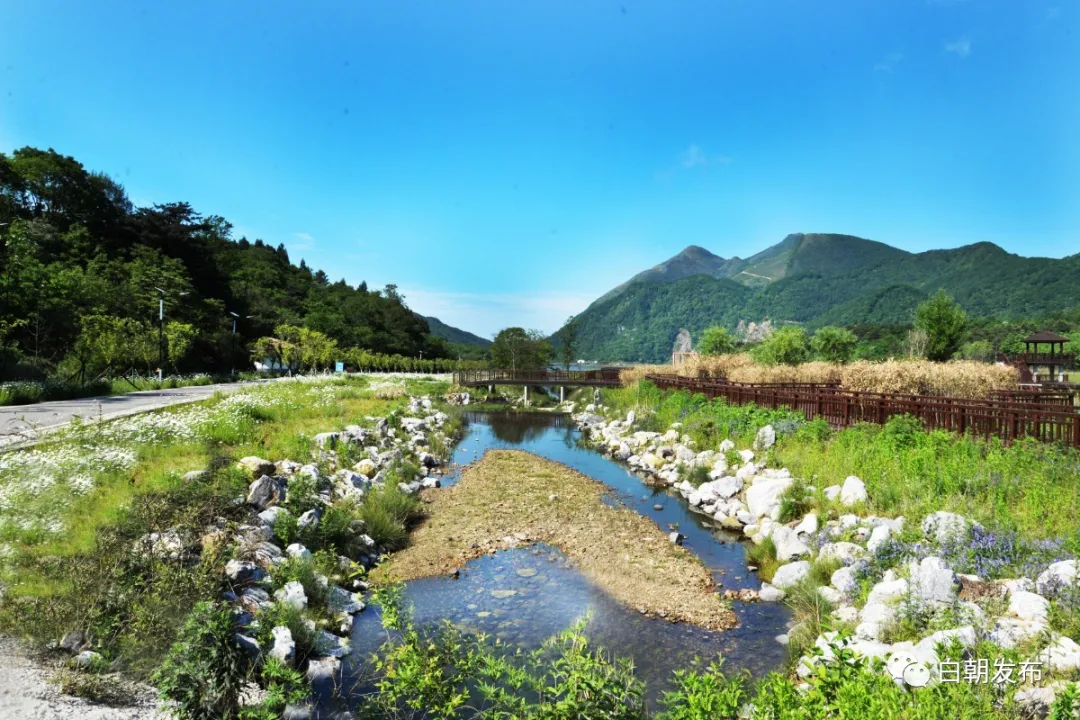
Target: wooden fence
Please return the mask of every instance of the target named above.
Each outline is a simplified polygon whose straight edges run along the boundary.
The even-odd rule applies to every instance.
[[[886,423],[893,416],[907,414],[920,419],[927,428],[971,434],[986,438],[997,437],[1007,444],[1018,438],[1028,437],[1080,447],[1080,414],[1064,407],[1004,399],[975,400],[947,397],[860,392],[848,392],[831,386],[805,387],[782,385],[748,385],[718,380],[652,375],[647,378],[662,389],[681,389],[703,394],[709,398],[723,398],[733,404],[753,403],[766,408],[788,408],[801,413],[808,419],[823,418],[833,427],[847,427],[860,422]]]

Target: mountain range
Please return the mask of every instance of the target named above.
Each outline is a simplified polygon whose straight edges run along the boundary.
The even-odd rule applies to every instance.
[[[823,325],[910,324],[915,306],[939,288],[947,290],[972,316],[1019,319],[1080,305],[1080,253],[1060,259],[1022,257],[986,241],[957,248],[913,253],[878,242],[848,235],[821,233],[793,233],[774,245],[746,259],[721,257],[694,244],[668,260],[642,272],[598,298],[575,319],[580,325],[577,355],[592,359],[655,362],[668,360],[676,334],[685,327],[694,338],[705,328],[718,324],[734,330],[740,322],[771,320],[774,325],[797,323],[812,329]]]

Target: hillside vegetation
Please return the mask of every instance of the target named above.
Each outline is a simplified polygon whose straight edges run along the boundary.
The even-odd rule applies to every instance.
[[[694,245],[668,261],[638,275],[602,297],[574,319],[580,324],[579,355],[593,359],[656,362],[667,359],[679,328],[687,328],[695,339],[706,328],[717,325],[734,329],[740,321],[760,321],[768,317],[774,325],[798,323],[813,327],[828,325],[902,325],[910,323],[915,306],[942,287],[973,317],[1013,320],[1051,314],[1080,304],[1080,254],[1061,259],[1029,258],[1011,254],[990,243],[913,254],[887,245],[850,236],[827,234],[796,234],[746,260],[720,258]]]
[[[136,208],[120,185],[106,175],[90,171],[71,157],[27,147],[0,157],[0,359],[0,378],[78,377],[87,382],[99,373],[147,372],[156,367],[164,344],[166,371],[219,371],[248,366],[246,342],[272,333],[281,325],[301,326],[325,334],[343,348],[359,348],[382,354],[432,358],[453,356],[445,341],[433,335],[427,320],[409,310],[395,286],[370,291],[364,282],[354,287],[304,263],[293,264],[285,247],[234,237],[232,225],[223,217],[201,214],[184,201]],[[164,342],[159,342],[158,313],[162,297],[165,310]],[[238,317],[234,338],[231,312]],[[111,341],[122,337],[123,348]],[[444,335],[455,328],[440,327]]]

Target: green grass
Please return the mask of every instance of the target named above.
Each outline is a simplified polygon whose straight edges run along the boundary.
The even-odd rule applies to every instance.
[[[716,448],[723,439],[733,438],[739,447],[750,447],[757,429],[770,422],[777,430],[778,442],[768,453],[769,466],[789,468],[794,476],[819,491],[797,498],[795,489],[785,496],[785,516],[795,519],[814,506],[827,510],[821,493],[826,486],[842,483],[847,476],[856,475],[866,483],[869,497],[865,512],[906,517],[911,523],[936,510],[950,510],[973,518],[991,528],[1016,531],[1026,538],[1066,537],[1080,550],[1080,533],[1075,518],[1080,516],[1080,497],[1075,479],[1080,476],[1080,451],[1029,440],[1019,441],[1010,446],[942,431],[927,432],[909,417],[895,418],[885,425],[865,424],[834,432],[822,421],[806,422],[801,414],[746,405],[736,406],[684,392],[663,392],[645,380],[631,387],[603,391],[603,402],[620,414],[634,409],[644,430],[666,431],[672,422],[680,422],[699,448]]]
[[[44,643],[76,628],[92,632],[96,648],[120,669],[143,679],[158,665],[192,607],[200,601],[216,599],[222,590],[220,543],[199,541],[217,518],[233,524],[247,521],[248,508],[234,504],[245,491],[251,477],[235,468],[235,460],[249,454],[277,460],[310,461],[313,435],[355,423],[364,424],[366,416],[384,416],[404,406],[406,400],[381,401],[370,396],[365,379],[334,380],[330,389],[321,390],[308,383],[279,383],[254,389],[255,396],[280,400],[265,404],[240,402],[219,395],[201,403],[137,417],[151,426],[160,419],[229,403],[226,421],[201,428],[197,440],[160,440],[150,435],[129,441],[98,438],[98,428],[76,428],[37,448],[41,452],[77,457],[102,446],[135,452],[134,468],[96,473],[90,491],[78,495],[65,483],[57,483],[26,502],[50,508],[63,530],[26,526],[0,516],[0,541],[8,550],[0,561],[0,581],[6,588],[0,607],[0,632],[17,634]],[[406,524],[417,515],[417,501],[394,489],[373,495],[367,516],[372,522],[371,534],[379,543],[402,544],[407,538]],[[341,503],[326,512],[317,529],[301,534],[296,527],[279,529],[312,548],[341,550],[356,535],[354,523],[362,517],[361,508]],[[178,562],[131,549],[147,533],[173,531],[187,539],[186,560]],[[436,396],[445,391],[446,383],[410,381],[413,390]],[[311,572],[297,566],[294,573],[319,603]],[[195,469],[212,469],[208,479],[184,482],[182,474]],[[0,475],[0,485],[19,481],[17,477]]]

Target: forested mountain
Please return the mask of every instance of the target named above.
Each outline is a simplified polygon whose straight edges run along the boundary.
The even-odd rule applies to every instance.
[[[911,253],[877,242],[846,235],[799,233],[747,259],[723,259],[695,245],[602,296],[575,319],[580,325],[579,355],[589,359],[663,362],[669,355],[678,329],[687,327],[695,338],[704,328],[718,324],[733,329],[742,321],[796,322],[810,326],[877,323],[902,325],[910,322],[915,305],[942,286],[973,316],[1014,319],[1043,315],[1080,304],[1080,255],[1059,259],[1020,257],[987,242],[954,249]]]
[[[141,369],[156,365],[159,289],[164,291],[166,334],[175,339],[171,348],[187,347],[182,357],[175,357],[169,368],[208,370],[230,368],[232,312],[239,316],[236,359],[246,366],[245,341],[272,333],[284,322],[321,331],[345,347],[361,347],[376,352],[435,358],[449,356],[446,342],[432,335],[426,319],[410,311],[392,284],[380,291],[331,280],[323,271],[292,263],[284,246],[272,247],[260,241],[233,237],[231,224],[221,216],[204,216],[182,201],[145,208],[134,207],[119,184],[52,150],[24,148],[0,159],[0,377],[74,373],[92,355],[108,363],[110,348],[102,346],[106,327],[143,339]]]
[[[492,341],[479,336],[467,331],[445,324],[437,318],[430,316],[424,316],[432,334],[452,344],[475,346],[481,348],[486,348],[492,346]]]

